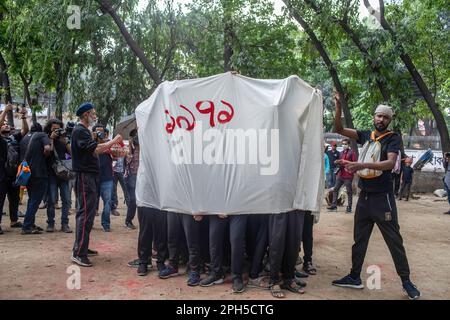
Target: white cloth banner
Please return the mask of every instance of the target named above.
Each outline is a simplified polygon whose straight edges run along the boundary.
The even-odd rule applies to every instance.
[[[230,73],[226,73],[205,78],[167,82],[162,83],[151,96],[137,107],[136,114],[140,145],[140,161],[137,179],[136,196],[138,206],[151,207],[169,211],[194,214],[221,214],[280,213],[297,209],[319,211],[323,192],[323,106],[321,93],[294,75],[282,80],[266,80],[254,79]]]

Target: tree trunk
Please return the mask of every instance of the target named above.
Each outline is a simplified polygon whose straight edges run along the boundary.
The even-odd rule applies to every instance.
[[[5,94],[5,104],[12,103],[12,97],[10,87],[10,83],[9,76],[7,70],[7,65],[0,51],[0,80],[2,84],[3,90],[5,91],[4,96]],[[7,113],[7,119],[8,123],[10,126],[14,126],[14,121],[13,112],[11,111]]]
[[[379,12],[372,8],[368,0],[364,0],[364,3],[369,12],[377,18],[383,28],[390,33],[395,46],[399,49],[401,59],[405,65],[432,113],[436,122],[437,127],[441,139],[442,149],[443,152],[450,152],[450,139],[448,129],[443,115],[431,92],[424,81],[421,75],[416,68],[411,58],[405,51],[404,47],[399,41],[396,34],[385,18],[384,13],[384,0],[379,0],[380,8]]]
[[[55,72],[57,77],[56,90],[56,100],[55,113],[55,117],[62,121],[62,112],[64,101],[64,92],[65,84],[68,74],[69,73],[64,71],[61,63],[57,61],[54,65]]]
[[[234,34],[232,16],[232,4],[226,0],[222,0],[221,3],[223,14],[222,20],[224,28],[223,31],[223,41],[224,49],[223,53],[224,67],[224,72],[232,71],[232,65],[231,61],[233,54],[233,46]]]
[[[360,51],[366,63],[371,70],[376,76],[376,83],[383,98],[386,103],[390,100],[390,93],[385,83],[381,80],[382,78],[380,67],[376,65],[376,64],[370,55],[367,49],[363,44],[360,38],[356,32],[351,28],[348,22],[347,18],[340,19],[335,16],[331,16],[331,20],[335,23],[339,25]],[[322,11],[314,2],[313,0],[304,0],[316,13],[320,15]]]
[[[157,87],[161,82],[159,74],[155,66],[153,66],[137,43],[130,34],[127,29],[125,25],[119,16],[118,16],[116,11],[109,2],[108,0],[97,0],[101,7],[103,12],[108,13],[113,19],[127,43],[130,48],[138,58],[144,66],[144,67],[154,82]]]
[[[309,25],[301,16],[296,10],[294,10],[289,0],[283,0],[287,7],[290,13],[294,18],[301,26],[308,35],[313,43],[316,49],[319,53],[327,67],[336,89],[341,95],[341,104],[344,116],[346,127],[353,129],[354,127],[346,96],[345,91],[339,78],[338,73],[329,56],[323,45],[317,37],[312,29]],[[358,149],[355,141],[351,138],[351,145],[353,150],[358,154]]]
[[[32,80],[32,78],[29,79],[31,80],[27,80],[23,74],[20,74],[20,77],[23,83],[24,89],[24,97],[27,105],[31,108],[32,112],[32,120],[33,124],[37,123],[37,118],[35,109],[33,107],[33,103],[31,97],[31,95],[29,89],[29,85],[31,84]]]

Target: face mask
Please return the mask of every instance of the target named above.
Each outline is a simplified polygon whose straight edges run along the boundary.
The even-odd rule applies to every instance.
[[[349,145],[343,145],[343,149],[345,150],[349,149]]]

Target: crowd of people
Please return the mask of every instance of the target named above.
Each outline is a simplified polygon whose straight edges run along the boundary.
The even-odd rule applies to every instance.
[[[57,159],[67,160],[72,158],[71,138],[74,124],[69,122],[66,128],[60,119],[50,119],[43,128],[39,123],[33,123],[29,129],[26,110],[22,108],[19,112],[22,122],[21,130],[17,131],[6,122],[6,114],[14,110],[14,105],[8,104],[0,115],[1,130],[0,149],[0,205],[2,209],[7,196],[9,205],[10,224],[11,228],[21,228],[24,235],[42,233],[45,229],[35,224],[35,216],[39,208],[46,208],[47,216],[46,232],[54,232],[57,218],[56,209],[57,199],[61,200],[60,231],[67,233],[73,232],[69,225],[69,217],[72,205],[72,191],[75,186],[75,177],[68,179],[61,178],[55,174],[54,165]],[[118,215],[117,185],[119,182],[124,192],[126,204],[129,205],[128,194],[128,188],[133,188],[136,179],[131,166],[124,155],[120,156],[110,149],[98,156],[100,163],[99,177],[100,181],[98,196],[103,201],[102,226],[105,232],[110,232],[110,214]],[[24,160],[28,164],[32,173],[26,187],[21,186],[16,183],[17,169]],[[105,143],[109,141],[109,130],[101,124],[97,123],[92,128],[93,139],[98,143]],[[125,226],[129,229],[134,229],[133,220],[136,210],[128,206],[129,212],[125,221]],[[28,195],[28,199],[25,215],[18,210],[25,188]],[[134,152],[138,147],[137,140],[131,140],[130,147]],[[19,221],[19,216],[24,218],[23,223]],[[0,224],[0,234],[4,233]]]
[[[99,254],[88,245],[95,216],[99,214],[99,203],[103,202],[101,224],[105,232],[111,231],[110,215],[119,215],[117,187],[121,186],[127,207],[125,226],[131,230],[136,228],[133,222],[136,212],[139,224],[137,247],[137,259],[129,262],[129,266],[137,268],[137,275],[146,276],[152,266],[152,258],[156,260],[158,278],[165,279],[180,275],[180,265],[187,264],[187,285],[207,287],[223,283],[226,273],[232,273],[232,292],[242,293],[247,286],[268,289],[274,298],[283,298],[285,290],[301,294],[305,292],[306,283],[304,279],[317,273],[313,263],[313,229],[319,218],[319,213],[299,210],[274,214],[210,215],[200,212],[192,215],[165,211],[154,208],[137,206],[135,193],[139,164],[139,141],[137,129],[130,133],[129,147],[125,147],[121,134],[111,139],[106,127],[98,123],[94,105],[84,102],[77,111],[78,122],[68,136],[61,121],[52,118],[43,128],[34,123],[29,131],[25,111],[21,110],[22,128],[17,132],[5,122],[6,113],[14,108],[9,104],[0,115],[1,131],[0,148],[0,204],[2,208],[7,194],[9,203],[11,227],[22,228],[22,234],[39,234],[44,230],[35,224],[35,215],[44,196],[47,204],[47,233],[55,230],[55,206],[58,190],[62,201],[61,220],[61,231],[71,233],[68,216],[71,203],[71,184],[76,194],[76,215],[75,238],[71,260],[82,267],[93,267],[89,257]],[[332,189],[332,200],[329,210],[336,210],[339,192],[342,186],[346,187],[348,202],[346,212],[352,213],[353,181],[355,172],[363,170],[379,172],[375,178],[359,178],[360,193],[355,211],[354,242],[352,249],[352,268],[348,275],[331,283],[336,286],[360,289],[364,287],[360,275],[371,233],[375,224],[379,227],[390,251],[404,290],[412,300],[420,297],[420,292],[410,279],[409,265],[399,229],[392,171],[396,165],[402,138],[387,129],[394,115],[391,107],[380,105],[374,113],[374,131],[359,131],[342,127],[341,120],[340,97],[337,93],[335,127],[338,134],[348,137],[342,140],[343,152],[338,152],[336,143],[331,143],[331,150],[325,149],[327,187]],[[18,221],[18,211],[20,188],[15,183],[15,173],[10,156],[15,150],[18,155],[17,164],[24,160],[30,165],[31,177],[27,185],[28,201],[23,224]],[[359,159],[350,146],[350,139],[354,139],[363,146],[377,140],[381,146],[379,160],[369,163]],[[408,200],[413,174],[410,160],[405,158],[399,196]],[[59,159],[71,159],[74,176],[69,182],[55,175],[54,163]],[[244,282],[244,272],[248,272],[248,283]]]

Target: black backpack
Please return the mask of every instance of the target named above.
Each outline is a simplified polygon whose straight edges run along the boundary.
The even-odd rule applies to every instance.
[[[6,176],[9,178],[15,178],[17,174],[18,169],[20,162],[20,151],[18,143],[13,139],[7,142],[7,157],[5,165]]]

